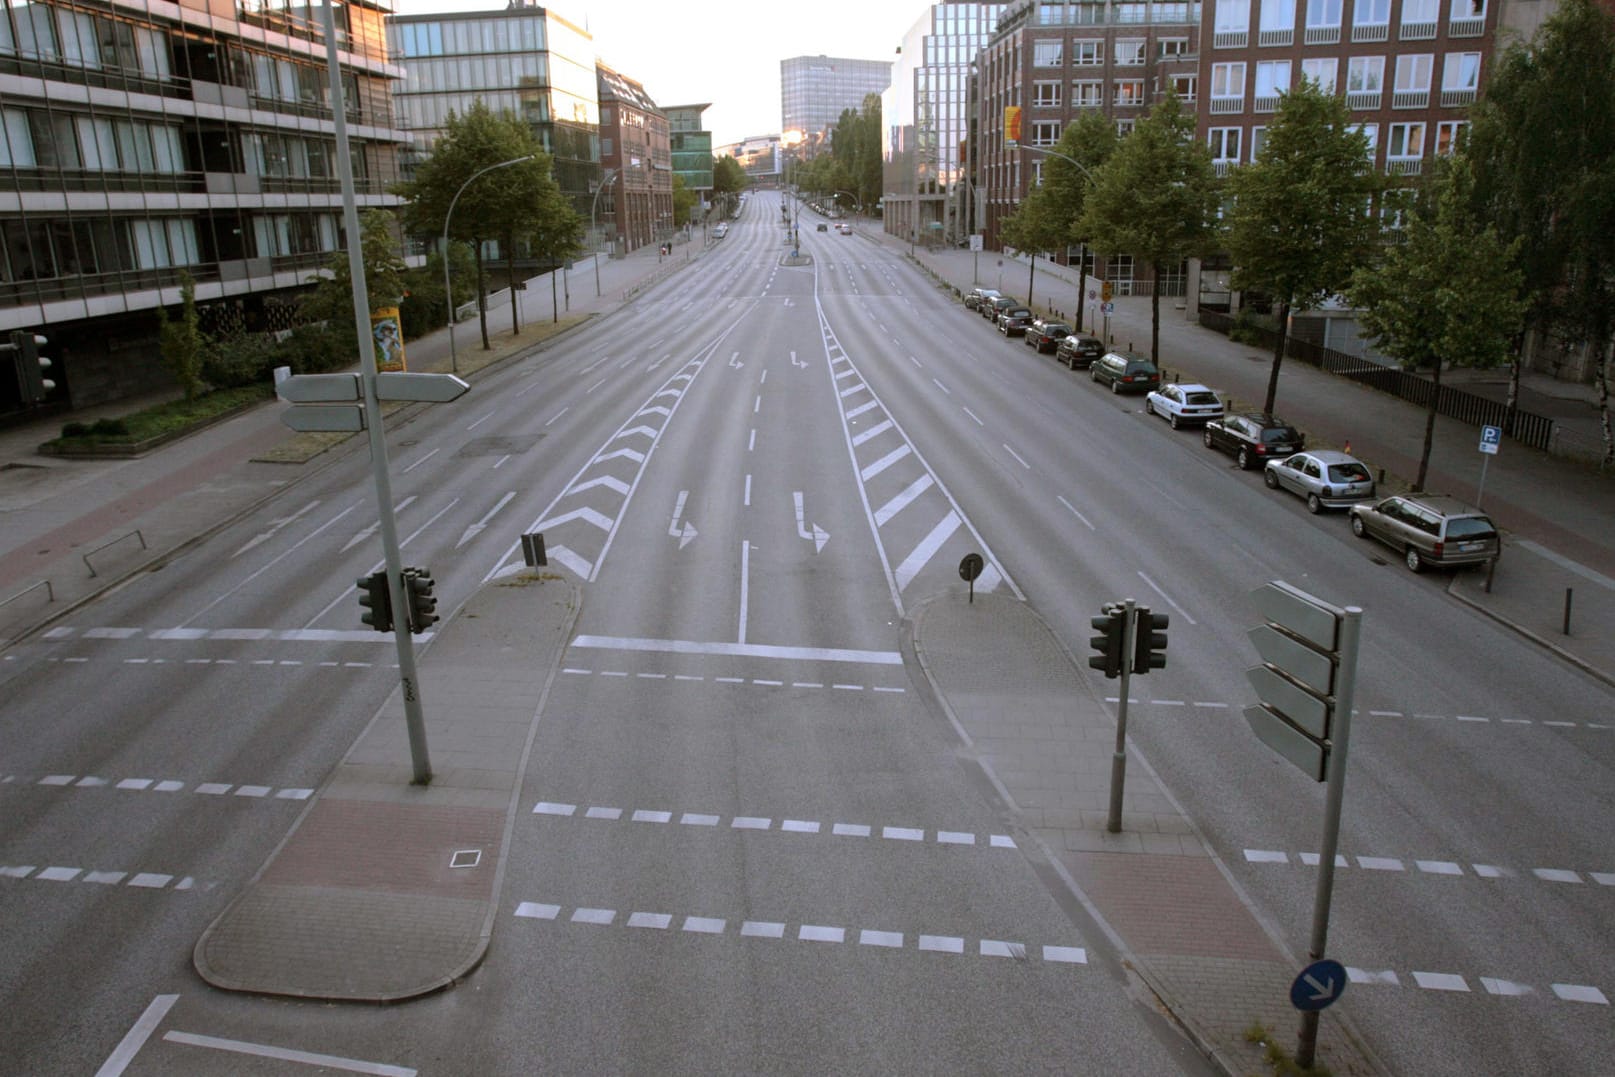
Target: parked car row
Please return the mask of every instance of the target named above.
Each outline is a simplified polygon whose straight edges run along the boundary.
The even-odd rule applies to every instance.
[[[1494,523],[1478,509],[1445,495],[1407,494],[1376,499],[1376,484],[1366,465],[1343,451],[1306,449],[1304,434],[1277,416],[1248,412],[1229,415],[1218,393],[1203,384],[1162,383],[1159,369],[1148,357],[1129,351],[1107,350],[1099,339],[1052,318],[1034,318],[1029,308],[993,289],[977,288],[965,296],[964,305],[994,322],[1006,336],[1023,335],[1026,344],[1041,353],[1049,351],[1072,369],[1087,369],[1093,382],[1108,385],[1113,393],[1145,392],[1145,414],[1160,416],[1175,430],[1191,425],[1201,426],[1204,446],[1231,455],[1241,470],[1261,467],[1266,486],[1301,497],[1312,514],[1330,509],[1347,509],[1353,534],[1378,541],[1400,552],[1409,570],[1420,573],[1426,566],[1466,566],[1496,561],[1501,551],[1500,537]]]

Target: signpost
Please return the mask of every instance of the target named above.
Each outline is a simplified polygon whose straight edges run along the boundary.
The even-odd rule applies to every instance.
[[[355,432],[367,429],[360,374],[355,373],[299,375],[283,379],[277,386],[278,396],[295,405],[281,414],[281,421],[291,429],[303,432]],[[452,401],[469,390],[469,384],[453,374],[384,372],[374,375],[376,400],[440,403]]]
[[[1247,633],[1264,663],[1246,672],[1262,703],[1246,708],[1243,715],[1260,740],[1316,780],[1328,782],[1309,957],[1314,961],[1299,977],[1291,993],[1292,1002],[1303,1014],[1295,1062],[1303,1069],[1311,1068],[1315,1058],[1319,1011],[1338,997],[1346,982],[1343,968],[1324,958],[1344,784],[1362,614],[1360,607],[1337,607],[1288,584],[1277,580],[1253,591],[1251,597],[1267,622]]]
[[[972,552],[966,554],[961,561],[959,567],[959,576],[970,584],[969,593],[969,603],[973,605],[974,582],[980,575],[984,567],[984,558],[978,553]]]
[[[1481,429],[1481,437],[1478,449],[1483,456],[1482,469],[1477,493],[1476,508],[1481,507],[1481,499],[1483,495],[1485,479],[1490,457],[1498,454],[1502,437],[1502,431],[1501,427],[1489,425],[1483,425]]]

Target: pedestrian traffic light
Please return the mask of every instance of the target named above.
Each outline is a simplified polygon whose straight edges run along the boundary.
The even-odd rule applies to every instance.
[[[48,343],[47,337],[24,331],[14,331],[10,334],[8,351],[13,351],[20,397],[23,403],[29,405],[41,402],[55,387],[55,382],[43,375],[52,365],[50,359],[39,354],[38,348]]]
[[[403,578],[410,632],[418,634],[425,631],[439,620],[436,610],[436,600],[434,594],[434,579],[427,570],[415,568],[405,568]]]
[[[1168,644],[1166,630],[1169,625],[1169,615],[1162,613],[1151,613],[1147,607],[1138,607],[1136,611],[1136,624],[1132,673],[1145,674],[1154,669],[1164,668],[1166,664],[1165,650]]]
[[[1091,619],[1091,627],[1102,634],[1090,638],[1090,647],[1098,653],[1088,659],[1089,667],[1103,671],[1106,678],[1118,678],[1122,671],[1126,617],[1124,608],[1116,604],[1104,606],[1102,615]]]
[[[388,579],[385,572],[374,572],[368,576],[359,578],[357,584],[360,591],[359,602],[365,611],[361,618],[362,622],[380,632],[388,632],[394,630]]]

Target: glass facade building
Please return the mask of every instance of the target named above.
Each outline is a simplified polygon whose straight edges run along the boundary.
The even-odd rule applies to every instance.
[[[688,105],[666,106],[663,110],[669,123],[670,151],[673,171],[682,178],[687,189],[698,192],[703,201],[709,201],[713,185],[713,161],[711,132],[702,129],[704,111],[711,106],[708,102]]]
[[[46,336],[57,388],[50,401],[79,406],[173,385],[158,356],[156,307],[177,305],[182,275],[191,276],[203,317],[253,331],[289,328],[293,298],[343,244],[334,114],[320,10],[259,0],[120,0],[96,5],[0,0],[0,333],[20,329]],[[382,6],[363,2],[334,5],[342,93],[359,208],[390,208],[400,201],[386,190],[399,179],[398,154],[407,137],[395,122],[388,85],[404,74],[387,57]],[[19,407],[15,385],[0,377],[0,414]]]
[[[410,161],[427,156],[450,114],[464,115],[479,98],[494,114],[507,113],[525,121],[553,160],[555,179],[578,213],[587,218],[599,177],[599,105],[592,35],[545,8],[517,3],[501,11],[387,17],[386,34],[394,59],[404,67],[405,79],[393,91],[404,124],[411,136]]]
[[[782,138],[787,146],[805,145],[810,149],[823,143],[829,130],[836,125],[844,109],[860,110],[867,94],[882,94],[892,79],[892,64],[886,61],[847,59],[820,55],[788,58],[781,61]]]

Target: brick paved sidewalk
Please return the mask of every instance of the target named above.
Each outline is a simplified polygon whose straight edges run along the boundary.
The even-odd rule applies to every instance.
[[[524,572],[487,583],[441,630],[419,658],[419,678],[433,778],[429,786],[410,785],[412,770],[400,692],[395,691],[268,861],[196,944],[193,960],[202,978],[222,989],[337,1000],[394,1001],[438,990],[461,979],[483,959],[489,943],[521,780],[539,714],[579,610],[580,592],[566,580]]]
[[[1109,788],[1116,725],[1114,716],[1043,619],[1027,605],[1008,596],[947,593],[927,601],[911,615],[913,649],[927,681],[977,760],[1135,971],[1200,1046],[1230,1074],[1264,1072],[1259,1051],[1243,1037],[1253,1023],[1266,1026],[1284,1043],[1292,1040],[1299,1017],[1288,1001],[1289,986],[1304,963],[1280,942],[1251,909],[1226,870],[1135,749],[1129,748],[1120,835],[1107,832]],[[1348,1002],[1329,1009],[1321,1026],[1318,1059],[1340,1077],[1383,1072],[1351,1028]]]

